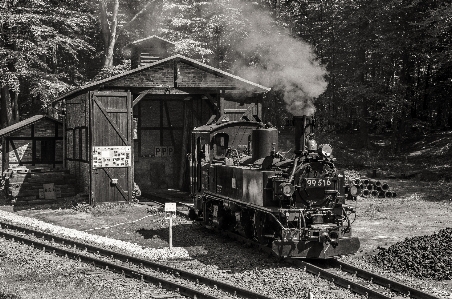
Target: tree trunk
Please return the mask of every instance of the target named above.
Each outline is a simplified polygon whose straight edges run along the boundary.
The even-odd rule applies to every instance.
[[[5,85],[1,89],[0,113],[1,119],[1,124],[2,128],[9,126],[12,122],[11,98],[10,94],[9,87]]]
[[[429,95],[429,90],[430,86],[429,85],[431,73],[431,65],[432,64],[428,63],[425,77],[424,81],[425,80],[423,92],[423,101],[422,106],[423,120],[428,121],[426,120],[430,121],[430,109],[429,100],[430,102]]]
[[[410,58],[410,53],[408,48],[405,48],[402,54],[402,67],[400,75],[400,84],[402,88],[400,104],[400,116],[396,123],[398,123],[394,131],[395,136],[394,141],[395,139],[394,149],[395,153],[399,153],[403,142],[403,138],[406,132],[406,125],[408,109],[412,109],[409,106],[413,97],[413,84],[412,71],[414,66],[413,62]]]
[[[19,92],[13,92],[14,96],[11,103],[12,107],[12,119],[13,123],[15,123],[19,121],[19,111],[18,100]]]
[[[368,122],[369,120],[368,101],[367,97],[364,94],[360,95],[361,99],[361,115],[359,119],[359,132],[361,144],[361,148],[369,148],[369,127]],[[360,88],[365,88],[366,84],[364,67],[366,63],[366,51],[363,46],[358,49],[358,55],[357,55],[361,68],[358,74],[358,81],[362,87]]]
[[[115,45],[117,36],[117,19],[119,7],[119,0],[114,0],[111,23],[108,19],[108,9],[107,0],[101,0],[101,7],[100,11],[102,35],[104,44],[104,52],[105,56],[104,61],[104,67],[113,67],[114,49]]]
[[[359,132],[361,144],[361,148],[369,148],[369,113],[368,109],[369,103],[368,104],[369,99],[367,98],[366,94],[361,91],[359,95],[361,102],[361,116],[359,120]],[[357,60],[359,66],[357,71],[357,75],[360,88],[365,89],[367,85],[366,78],[366,50],[366,45],[361,41],[358,47],[357,54]],[[359,30],[360,36],[366,36],[369,25],[369,21],[364,18],[359,18]]]
[[[117,38],[120,34],[136,20],[140,16],[144,14],[151,4],[155,4],[155,0],[151,0],[136,14],[132,18],[128,23],[123,26],[121,30],[118,31],[118,22],[119,0],[114,0],[113,6],[113,10],[111,14],[111,21],[109,21],[108,16],[108,4],[109,0],[100,0],[100,13],[101,29],[104,46],[104,67],[111,68],[114,64],[114,50]]]

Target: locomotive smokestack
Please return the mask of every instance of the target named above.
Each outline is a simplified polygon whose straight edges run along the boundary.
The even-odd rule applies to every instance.
[[[306,148],[306,139],[309,134],[314,132],[313,128],[314,124],[313,117],[304,115],[302,116],[294,116],[293,119],[293,124],[295,128],[295,153],[296,155],[300,155]]]

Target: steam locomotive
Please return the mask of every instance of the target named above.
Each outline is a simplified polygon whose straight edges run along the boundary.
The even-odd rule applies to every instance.
[[[347,186],[344,174],[335,167],[331,146],[326,144],[318,145],[314,139],[314,118],[310,116],[297,116],[292,119],[295,131],[295,148],[293,157],[288,159],[278,152],[278,130],[270,125],[257,121],[220,121],[195,128],[192,133],[192,155],[190,165],[190,184],[194,207],[189,213],[191,219],[201,221],[207,226],[213,226],[223,230],[229,230],[272,248],[273,253],[280,257],[327,258],[341,255],[355,253],[360,247],[359,238],[352,237],[350,215],[356,211],[344,204],[347,196],[356,196],[358,191],[355,186]]]

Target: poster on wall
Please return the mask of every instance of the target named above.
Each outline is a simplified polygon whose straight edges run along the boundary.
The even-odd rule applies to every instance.
[[[126,167],[131,166],[131,146],[94,146],[93,149],[93,168],[104,167]]]

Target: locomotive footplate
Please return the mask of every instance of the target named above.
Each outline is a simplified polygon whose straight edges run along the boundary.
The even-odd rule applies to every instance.
[[[284,257],[318,258],[325,259],[337,256],[356,253],[360,246],[360,240],[356,237],[351,237],[349,238],[342,238],[337,240],[338,245],[334,247],[330,244],[313,241],[292,241],[288,240],[284,241],[278,240],[273,241],[272,246],[272,250],[277,256]]]

